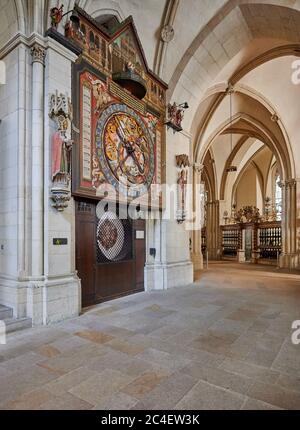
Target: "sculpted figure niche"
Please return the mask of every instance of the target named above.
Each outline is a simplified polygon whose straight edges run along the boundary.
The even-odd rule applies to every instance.
[[[68,205],[70,198],[70,191],[69,187],[71,176],[71,155],[73,142],[71,138],[72,110],[71,102],[67,95],[61,94],[59,96],[57,92],[50,97],[50,111],[49,116],[56,122],[57,131],[53,134],[52,139],[51,153],[52,157],[52,169],[51,173],[53,184],[51,199],[53,200],[53,206],[59,211],[63,211]]]

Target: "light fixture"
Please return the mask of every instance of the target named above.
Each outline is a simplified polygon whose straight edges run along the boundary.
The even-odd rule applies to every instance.
[[[189,106],[187,102],[185,102],[178,105],[178,107],[180,107],[184,109],[189,109]]]
[[[227,89],[228,95],[229,93],[230,105],[230,127],[231,127],[233,122],[232,103],[232,95],[234,92],[234,88],[232,84],[230,82]],[[237,166],[233,165],[230,165],[226,170],[228,173],[233,172],[237,172]],[[231,129],[230,131],[230,142],[231,150],[230,155],[232,154],[233,150],[233,134]]]
[[[229,167],[225,170],[229,173],[232,172],[236,172],[237,171],[237,167],[235,166],[231,166]]]

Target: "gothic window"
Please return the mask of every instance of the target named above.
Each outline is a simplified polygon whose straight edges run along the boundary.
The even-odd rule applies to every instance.
[[[281,180],[279,172],[277,171],[275,174],[275,190],[274,201],[275,203],[276,217],[279,222],[281,220],[282,212],[282,190],[280,184]]]
[[[93,32],[90,32],[89,37],[90,45],[90,49],[94,50],[95,48],[95,40]]]

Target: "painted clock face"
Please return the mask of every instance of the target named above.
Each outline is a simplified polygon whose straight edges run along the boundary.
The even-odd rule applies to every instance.
[[[98,122],[96,132],[96,144],[97,152],[102,170],[108,182],[121,192],[124,195],[128,195],[132,197],[137,197],[147,192],[153,180],[155,168],[154,157],[154,147],[152,139],[149,132],[140,116],[135,111],[124,105],[120,104],[113,104],[104,110]]]

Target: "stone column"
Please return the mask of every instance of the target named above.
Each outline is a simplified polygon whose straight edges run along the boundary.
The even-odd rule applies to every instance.
[[[204,201],[198,193],[200,192],[199,187],[202,181],[202,177],[203,165],[199,164],[194,164],[193,173],[194,192],[193,195],[193,209],[194,213],[201,211],[201,217],[204,213],[204,209],[202,206],[204,205]],[[192,253],[192,261],[194,265],[194,271],[201,270],[203,269],[203,258],[201,246],[201,229],[205,220],[201,219],[201,225],[197,226],[193,232]]]
[[[296,237],[296,225],[297,227],[296,218],[297,220],[296,213],[297,204],[296,199],[296,188],[297,182],[293,179],[281,183],[282,191],[282,250],[280,258],[280,267],[285,268],[298,268],[298,259]]]
[[[245,229],[240,228],[239,237],[239,241],[238,258],[238,262],[240,263],[244,263],[245,261]]]
[[[36,43],[31,49],[32,61],[32,157],[31,161],[32,175],[32,234],[31,265],[31,276],[39,280],[43,275],[43,269],[44,249],[43,245],[44,229],[43,223],[44,207],[43,201],[44,181],[44,150],[44,125],[43,121],[44,113],[44,78],[45,56],[45,49]]]
[[[219,221],[219,201],[218,200],[214,201],[207,202],[207,248],[210,259],[220,259],[220,251],[219,228],[220,230]]]

